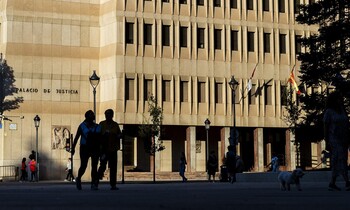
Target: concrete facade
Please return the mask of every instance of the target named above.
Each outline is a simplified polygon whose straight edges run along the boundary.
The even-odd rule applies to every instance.
[[[250,9],[249,1],[237,0],[203,1],[205,5],[199,5],[200,1],[189,0],[181,2],[173,0],[4,0],[0,4],[0,49],[9,65],[13,67],[19,96],[23,96],[24,102],[19,109],[6,113],[13,121],[2,121],[0,152],[0,165],[18,165],[23,157],[28,157],[31,150],[35,150],[35,129],[33,119],[37,113],[42,120],[39,130],[39,150],[42,177],[46,179],[63,178],[65,162],[69,155],[64,149],[64,141],[70,134],[74,134],[86,111],[93,108],[93,92],[88,80],[94,69],[101,79],[97,89],[97,122],[104,119],[103,111],[111,107],[115,112],[115,118],[129,134],[126,152],[127,165],[145,171],[151,170],[150,157],[143,151],[143,142],[136,137],[137,129],[148,114],[147,97],[149,93],[155,96],[163,109],[165,130],[162,139],[167,149],[156,154],[156,172],[178,171],[178,161],[181,150],[186,152],[189,172],[205,172],[205,160],[206,140],[204,122],[207,117],[211,122],[209,133],[209,150],[215,150],[221,164],[228,145],[229,131],[233,124],[232,92],[228,83],[233,74],[239,83],[236,93],[235,115],[239,138],[238,152],[252,171],[263,171],[273,152],[283,155],[285,169],[295,168],[295,152],[287,126],[282,119],[286,113],[281,101],[282,90],[294,65],[298,68],[299,64],[296,60],[296,35],[307,36],[317,32],[317,28],[295,23],[294,1],[286,1],[283,8],[274,1],[268,0],[268,12],[260,1],[251,1],[254,9]],[[255,67],[251,91],[247,92],[246,87]],[[79,166],[79,156],[74,156],[74,166]],[[302,4],[309,0],[301,0]]]

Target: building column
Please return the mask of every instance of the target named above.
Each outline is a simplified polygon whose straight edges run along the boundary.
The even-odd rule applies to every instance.
[[[188,127],[186,130],[186,137],[185,148],[185,152],[187,160],[187,172],[195,172],[196,170],[196,127]]]
[[[123,164],[123,155],[122,151],[124,146],[121,138],[120,140],[120,148],[119,146],[120,150],[118,151],[117,152],[117,181],[119,176],[120,177],[121,177]],[[119,127],[121,131],[123,131],[124,125],[120,125],[119,123]]]
[[[219,151],[218,152],[219,164],[222,165],[223,163],[223,161],[222,161],[225,156],[227,151],[228,151],[227,148],[229,145],[230,129],[230,127],[223,127],[220,132],[221,133],[220,137],[221,143],[221,147]]]
[[[266,157],[267,163],[268,164],[271,162],[272,158],[272,143],[270,142],[266,142],[266,145],[264,145],[265,147],[265,152],[264,156]],[[265,168],[265,163],[264,166]]]
[[[263,132],[263,128],[257,128],[255,129],[254,130],[254,171],[259,172],[263,172],[264,170],[264,151]]]
[[[295,134],[293,134],[288,128],[286,131],[286,137],[285,142],[286,140],[285,153],[285,158],[286,170],[291,171],[289,170],[294,170],[296,166],[296,145],[292,142],[295,142]],[[300,160],[300,153],[299,155],[299,162]],[[291,140],[294,139],[294,141]]]

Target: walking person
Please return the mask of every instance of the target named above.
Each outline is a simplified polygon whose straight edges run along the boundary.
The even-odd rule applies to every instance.
[[[227,171],[229,175],[230,184],[236,182],[236,156],[234,151],[234,147],[233,145],[229,145],[228,148],[228,152],[226,154],[226,163]]]
[[[37,163],[34,157],[30,162],[29,164],[31,173],[31,182],[39,181],[37,179]]]
[[[118,150],[120,150],[120,140],[122,136],[122,132],[121,131],[118,123],[113,120],[114,115],[114,111],[111,109],[107,109],[105,112],[105,120],[99,123],[101,127],[102,149],[102,153],[100,159],[100,166],[98,170],[99,179],[102,179],[104,173],[106,169],[107,163],[110,169],[110,174],[109,175],[111,190],[116,190],[120,189],[116,187],[117,181],[117,170],[118,154]]]
[[[187,178],[185,176],[185,172],[187,163],[185,154],[186,153],[182,152],[180,157],[179,166],[179,173],[182,178],[182,181],[185,182],[187,181]]]
[[[75,153],[75,148],[77,143],[80,137],[80,161],[81,159],[80,167],[78,171],[78,175],[76,178],[76,186],[78,190],[82,190],[81,179],[84,174],[86,170],[89,158],[91,158],[91,190],[98,190],[98,174],[97,169],[98,161],[100,150],[100,144],[99,140],[100,136],[101,128],[98,124],[95,123],[95,114],[92,110],[88,110],[85,114],[85,120],[79,125],[72,147],[72,155],[76,154]]]
[[[218,160],[216,156],[214,151],[211,151],[208,159],[207,166],[208,179],[209,183],[211,181],[211,177],[213,177],[213,182],[215,182],[215,177],[216,171],[218,167]]]
[[[66,169],[64,169],[68,172],[67,173],[65,181],[70,181],[74,182],[75,180],[74,175],[73,177],[72,166],[72,159],[70,158],[68,158],[67,165],[66,164]]]
[[[24,156],[21,163],[21,173],[20,182],[28,180],[27,179],[27,170],[26,159]]]
[[[349,131],[349,119],[344,106],[344,101],[343,97],[340,92],[336,91],[329,94],[326,104],[326,109],[324,115],[324,138],[330,149],[331,159],[331,168],[332,174],[328,189],[338,191],[342,190],[336,185],[336,180],[337,176],[341,175],[346,183],[345,187],[348,192],[350,189],[350,184],[348,176],[347,164],[349,143],[350,138]]]
[[[271,162],[267,165],[268,166],[266,167],[271,166],[271,171],[274,172],[278,172],[279,170],[279,160],[276,154],[273,154],[272,159],[271,157]]]

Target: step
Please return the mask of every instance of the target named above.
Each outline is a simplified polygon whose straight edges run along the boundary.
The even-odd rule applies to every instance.
[[[278,172],[245,172],[243,173],[237,173],[236,176],[238,182],[276,182],[277,180]],[[303,182],[328,182],[331,177],[331,171],[304,171],[305,175],[302,178]],[[124,181],[153,181],[153,172],[125,172],[124,177]],[[181,181],[182,179],[178,172],[158,172],[155,174],[156,180],[165,181]],[[186,172],[185,175],[189,181],[203,181],[207,180],[207,176],[206,172]],[[216,173],[216,179],[219,181],[220,173]],[[121,174],[118,174],[118,180],[121,180]]]

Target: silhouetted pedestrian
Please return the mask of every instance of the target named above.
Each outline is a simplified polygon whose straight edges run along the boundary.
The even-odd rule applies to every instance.
[[[218,160],[216,156],[214,151],[211,151],[208,159],[207,166],[208,180],[211,181],[211,177],[213,177],[213,182],[215,182],[215,177],[216,171],[218,167]]]
[[[271,162],[266,166],[270,166],[271,167],[271,171],[274,172],[278,172],[279,170],[279,160],[276,154],[273,154],[272,159],[271,157]]]
[[[336,185],[336,179],[340,174],[343,178],[346,184],[345,186],[347,191],[350,190],[350,184],[348,176],[347,164],[348,156],[348,151],[350,138],[349,131],[349,118],[344,106],[344,100],[340,92],[336,91],[331,93],[330,93],[327,99],[326,108],[324,115],[324,137],[327,144],[329,145],[331,157],[331,165],[332,175],[331,180],[329,184],[329,190],[334,190],[338,191],[342,190]]]
[[[101,128],[98,124],[95,123],[95,114],[91,109],[85,113],[85,119],[79,126],[77,130],[76,136],[75,136],[72,148],[72,155],[76,154],[75,153],[75,148],[79,138],[80,138],[80,157],[81,163],[80,167],[78,171],[78,175],[76,178],[76,186],[78,190],[82,190],[81,182],[81,178],[84,174],[87,167],[88,161],[91,157],[91,190],[98,190],[98,175],[97,168],[100,150],[100,144],[99,140],[100,136]]]
[[[185,182],[187,181],[187,178],[185,176],[185,172],[187,163],[185,154],[186,153],[182,152],[180,157],[179,166],[179,173],[182,178],[182,181]]]
[[[118,154],[118,150],[120,150],[120,141],[122,133],[120,129],[119,124],[113,120],[114,115],[114,111],[111,109],[107,109],[105,112],[105,121],[100,122],[102,138],[103,143],[102,146],[102,154],[100,158],[100,166],[98,170],[99,177],[101,180],[106,169],[107,163],[110,169],[110,182],[111,190],[119,190],[116,186],[117,182],[117,170]]]
[[[227,171],[229,175],[230,182],[232,183],[236,182],[236,155],[234,151],[234,147],[235,146],[232,145],[228,146],[228,152],[226,154],[226,163]]]

